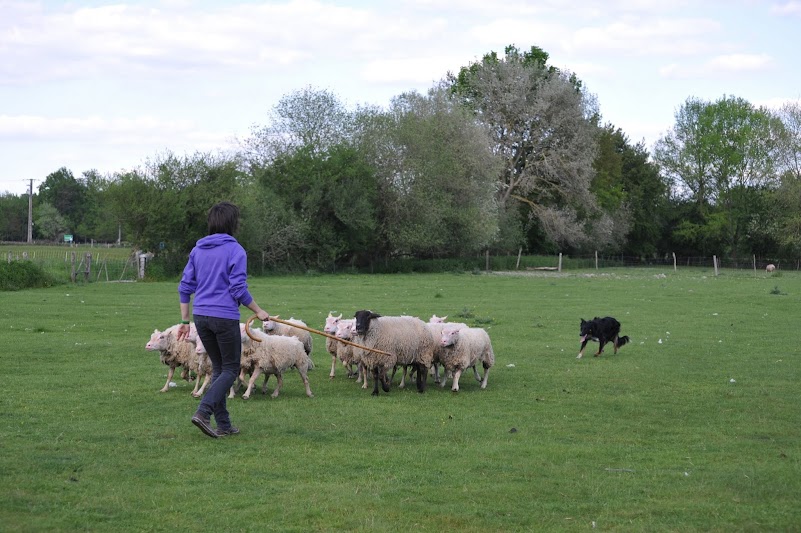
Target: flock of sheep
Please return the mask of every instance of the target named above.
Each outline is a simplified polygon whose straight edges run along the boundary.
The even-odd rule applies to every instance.
[[[413,375],[419,392],[425,392],[428,374],[443,388],[451,378],[451,391],[458,392],[460,376],[466,369],[471,369],[481,388],[486,388],[489,370],[494,364],[494,354],[489,336],[483,328],[472,328],[463,323],[446,322],[447,317],[432,316],[428,323],[414,316],[382,316],[365,309],[355,313],[354,319],[346,319],[329,313],[323,331],[326,335],[326,347],[333,360],[329,377],[334,378],[338,360],[345,368],[349,377],[354,378],[364,389],[368,388],[368,377],[373,381],[373,395],[379,395],[379,386],[388,393],[396,371],[403,370],[399,387],[404,388],[407,376]],[[283,374],[294,368],[300,374],[307,396],[313,397],[307,373],[314,367],[311,357],[312,337],[303,321],[293,319],[281,322],[266,320],[261,329],[251,328],[248,336],[245,324],[241,324],[242,340],[240,374],[228,396],[233,398],[241,384],[247,384],[243,399],[251,397],[258,376],[265,375],[261,391],[266,394],[268,377],[276,375],[277,385],[271,397],[278,397],[283,383]],[[169,368],[167,381],[160,392],[168,391],[176,369],[182,368],[181,376],[186,380],[196,376],[193,396],[200,397],[212,379],[211,362],[193,324],[190,324],[190,332],[186,340],[177,341],[178,324],[161,331],[155,330],[146,345],[146,350],[159,352],[161,362]],[[483,377],[478,370],[478,364],[483,367]]]

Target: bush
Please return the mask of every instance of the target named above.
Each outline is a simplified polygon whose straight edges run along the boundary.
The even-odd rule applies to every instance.
[[[19,261],[4,262],[0,263],[0,290],[5,291],[14,291],[31,288],[36,288],[49,287],[59,283],[55,278],[46,272],[39,266],[30,261],[18,260]]]

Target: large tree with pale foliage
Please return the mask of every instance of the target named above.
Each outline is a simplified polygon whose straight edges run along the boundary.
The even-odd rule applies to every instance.
[[[499,177],[497,197],[509,227],[514,227],[515,216],[522,204],[549,239],[563,245],[579,247],[592,243],[600,248],[611,241],[613,234],[626,233],[599,209],[590,188],[597,145],[597,126],[598,110],[594,97],[587,93],[574,75],[548,65],[548,53],[535,46],[526,52],[509,45],[501,58],[494,52],[448,76],[452,92],[474,115],[477,120],[490,128],[493,152],[504,161]]]

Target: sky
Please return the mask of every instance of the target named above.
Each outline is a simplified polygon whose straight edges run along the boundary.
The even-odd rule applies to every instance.
[[[65,166],[78,178],[91,169],[106,175],[131,170],[165,154],[217,153],[235,149],[253,128],[268,125],[270,113],[282,97],[307,88],[330,91],[348,108],[367,104],[387,107],[392,98],[410,90],[424,93],[439,80],[495,50],[500,56],[510,43],[522,51],[538,45],[550,55],[549,64],[574,73],[597,99],[603,121],[621,129],[632,143],[644,142],[648,149],[675,125],[675,113],[690,96],[712,102],[726,96],[742,97],[756,106],[775,107],[801,98],[801,0],[540,0],[491,2],[486,0],[395,0],[390,2],[350,0],[218,1],[163,0],[114,2],[78,0],[68,2],[0,0],[0,193],[26,194],[32,179],[34,193],[49,174]]]

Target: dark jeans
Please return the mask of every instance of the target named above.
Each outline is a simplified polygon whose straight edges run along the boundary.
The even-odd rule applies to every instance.
[[[211,360],[213,370],[211,387],[205,392],[197,411],[207,416],[214,415],[218,428],[229,428],[231,424],[226,405],[227,396],[229,391],[240,371],[241,345],[241,334],[239,320],[218,318],[198,315],[193,315],[194,321],[198,334],[204,345]]]

